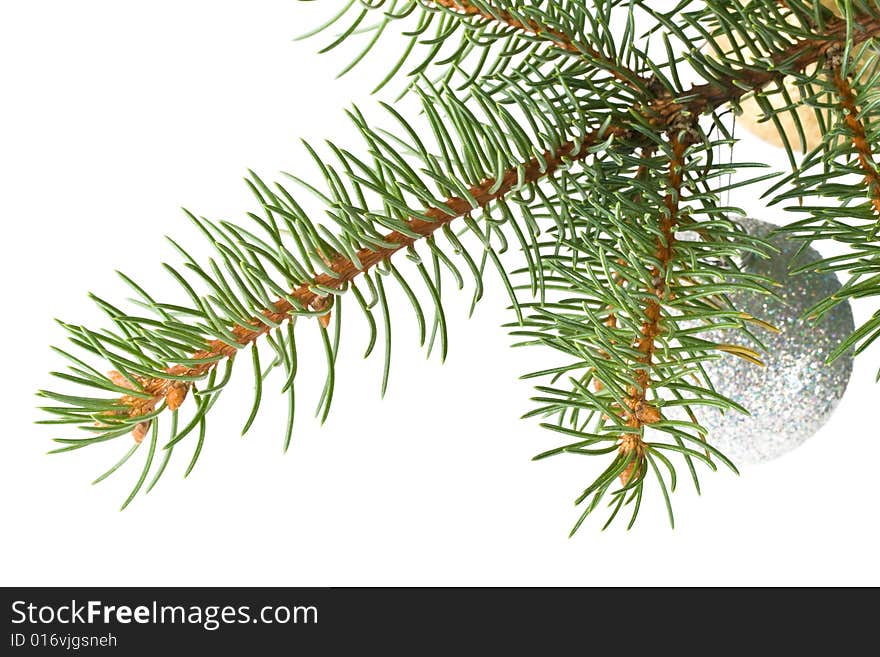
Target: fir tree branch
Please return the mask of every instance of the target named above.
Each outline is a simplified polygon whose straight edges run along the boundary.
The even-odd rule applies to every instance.
[[[864,172],[863,182],[867,187],[868,194],[875,213],[880,217],[880,173],[862,120],[860,110],[857,104],[855,91],[843,70],[843,54],[837,49],[828,52],[829,63],[832,73],[832,81],[839,98],[839,108],[843,115],[843,120],[848,130],[860,166]]]
[[[387,105],[404,132],[373,129],[356,109],[349,113],[367,143],[366,156],[329,143],[335,159],[327,161],[307,146],[326,182],[319,188],[290,176],[316,195],[334,227],[316,222],[282,186],[248,180],[266,216],[249,215],[259,228],[190,217],[215,248],[207,264],[201,264],[175,243],[200,291],[166,264],[192,303],[159,303],[127,277],[148,317],[131,314],[96,298],[117,328],[97,331],[62,323],[74,344],[118,368],[106,376],[80,358],[58,349],[74,365],[58,377],[102,391],[99,398],[40,391],[62,405],[45,407],[57,424],[77,424],[93,437],[57,440],[65,452],[131,434],[137,444],[107,474],[114,472],[150,433],[149,457],[133,497],[151,468],[160,413],[171,411],[171,436],[156,482],[176,445],[195,428],[198,440],[188,473],[200,453],[205,434],[205,416],[227,384],[237,352],[250,346],[256,393],[244,431],[253,425],[268,372],[280,365],[290,401],[285,447],[290,442],[298,358],[293,323],[299,316],[316,318],[327,360],[327,376],[317,414],[325,418],[332,398],[343,301],[355,297],[371,328],[368,355],[381,325],[385,333],[384,391],[390,365],[391,323],[383,280],[396,280],[411,302],[429,351],[436,334],[445,352],[445,322],[441,299],[441,267],[447,268],[462,289],[462,274],[436,241],[443,236],[475,277],[475,302],[482,293],[482,269],[490,260],[502,276],[517,314],[519,332],[576,360],[532,375],[553,377],[535,414],[560,416],[551,429],[576,437],[578,442],[544,453],[614,454],[614,461],[577,499],[587,507],[574,530],[607,493],[614,513],[632,503],[634,522],[649,467],[656,475],[669,508],[667,485],[657,463],[669,469],[669,490],[675,490],[675,470],[662,452],[683,454],[699,491],[694,460],[716,469],[710,455],[736,469],[707,442],[691,405],[744,410],[715,392],[701,365],[726,347],[699,335],[715,326],[744,328],[745,317],[724,296],[733,290],[760,288],[756,276],[727,280],[729,256],[761,247],[731,222],[711,183],[737,167],[712,158],[712,148],[731,141],[717,116],[708,135],[701,118],[795,74],[807,78],[810,65],[880,35],[880,18],[871,14],[792,26],[770,0],[747,4],[710,0],[701,12],[677,11],[685,29],[640,1],[596,0],[592,12],[575,0],[392,0],[374,26],[361,25],[364,18],[384,3],[352,3],[327,24],[332,25],[353,6],[354,19],[326,50],[353,35],[374,32],[371,41],[346,71],[364,56],[389,22],[412,14],[417,22],[405,52],[383,83],[395,74],[417,44],[428,53],[410,75],[432,134],[427,139]],[[840,70],[834,78],[844,119],[825,158],[847,160],[837,171],[862,172],[872,198],[873,216],[879,212],[880,181],[873,158],[875,123],[859,114],[862,90]],[[697,39],[735,27],[741,10],[747,19],[741,35],[757,34],[752,59],[696,54],[686,26]],[[527,265],[534,315],[525,320],[515,289],[497,255],[506,248],[513,232]],[[669,58],[657,64],[634,44],[635,9],[652,14],[663,27]],[[433,326],[392,260],[400,250],[411,256],[434,307]],[[458,218],[483,246],[478,265],[450,226]],[[685,87],[676,69],[687,58],[705,82]],[[629,4],[629,21],[622,35],[612,33],[611,13]],[[430,84],[422,74],[430,63],[446,66],[442,84]],[[194,398],[194,415],[178,427],[178,410],[188,395]],[[468,98],[457,99],[448,82],[464,72]],[[694,230],[700,240],[676,239],[676,230]],[[691,422],[680,421],[666,411],[683,407]],[[686,47],[684,58],[670,48],[670,35]],[[259,354],[271,346],[275,358],[269,365]],[[864,294],[863,286],[852,285],[844,294]],[[571,388],[552,386],[564,376]]]
[[[620,453],[628,460],[628,464],[619,477],[624,486],[645,467],[645,445],[640,428],[660,421],[661,415],[658,409],[647,401],[647,394],[651,384],[651,369],[657,337],[662,330],[662,306],[669,292],[667,277],[675,240],[675,232],[679,222],[679,202],[681,195],[686,151],[690,134],[685,130],[678,134],[670,134],[670,152],[668,180],[668,190],[663,202],[666,209],[659,222],[660,234],[657,238],[655,255],[657,262],[650,271],[652,286],[649,292],[653,297],[644,308],[645,319],[641,328],[641,336],[636,343],[636,349],[642,354],[640,361],[644,366],[635,372],[636,385],[630,387],[628,397],[625,401],[627,408],[625,414],[626,425],[636,431],[621,436]],[[634,453],[633,458],[628,458],[629,453]]]
[[[423,214],[432,221],[414,217],[409,218],[407,229],[423,238],[431,235],[453,220],[467,215],[506,195],[516,186],[527,185],[552,175],[564,161],[573,162],[583,159],[589,154],[589,147],[612,136],[623,134],[616,127],[587,133],[579,145],[571,141],[564,143],[554,152],[545,152],[542,159],[533,158],[522,166],[508,169],[500,181],[491,178],[469,188],[469,193],[476,205],[462,197],[447,198],[443,209],[436,207],[429,208]],[[212,340],[206,349],[193,353],[190,359],[204,361],[192,366],[178,365],[168,369],[168,374],[178,378],[139,378],[141,390],[150,397],[123,395],[119,403],[127,408],[128,417],[138,417],[152,412],[164,398],[169,410],[175,411],[182,403],[191,384],[180,379],[201,377],[218,365],[217,355],[232,359],[238,351],[269,332],[270,326],[253,317],[249,326],[237,325],[231,330],[237,347],[221,340]],[[326,295],[320,295],[314,291],[315,287],[338,290],[374,266],[386,260],[399,251],[414,244],[417,238],[393,230],[383,237],[383,241],[396,246],[378,249],[363,248],[357,252],[358,266],[352,260],[340,255],[327,263],[333,273],[320,274],[309,284],[300,285],[289,295],[302,307],[320,311],[326,309]],[[264,310],[262,314],[272,324],[280,324],[291,319],[294,306],[289,299],[277,299],[271,309]],[[143,436],[147,427],[140,424],[134,437],[139,441]]]
[[[849,36],[846,21],[838,17],[827,21],[823,33],[798,40],[772,55],[766,64],[758,63],[751,67],[738,70],[735,74],[723,74],[708,82],[694,85],[684,95],[686,102],[678,102],[668,93],[652,102],[645,113],[653,126],[668,126],[680,119],[713,111],[729,103],[737,102],[747,93],[759,91],[774,82],[778,82],[793,72],[801,71],[823,58],[829,49],[845,45]],[[880,17],[872,15],[858,15],[854,20],[859,29],[851,34],[851,44],[855,46],[880,35]]]
[[[876,240],[880,234],[880,176],[877,171],[877,149],[880,139],[878,129],[875,94],[880,76],[877,54],[878,41],[863,39],[865,29],[872,29],[876,38],[876,22],[880,12],[874,11],[874,19],[864,15],[853,15],[854,6],[841,5],[842,21],[847,24],[849,38],[826,48],[821,67],[811,74],[804,74],[801,81],[812,86],[814,97],[827,99],[821,106],[831,111],[823,126],[822,144],[805,155],[793,172],[776,183],[765,195],[773,195],[772,204],[787,200],[797,201],[788,211],[809,215],[806,219],[791,222],[783,228],[787,233],[806,242],[835,241],[846,246],[847,251],[809,264],[814,270],[843,273],[847,277],[841,289],[813,306],[805,313],[812,319],[818,319],[840,304],[851,300],[880,296],[880,249]],[[858,355],[880,339],[880,312],[875,312],[838,345],[828,357],[829,361],[847,353]]]
[[[483,2],[478,4],[469,0],[427,0],[433,4],[444,7],[465,16],[475,16],[487,22],[500,22],[514,29],[540,37],[547,37],[549,42],[556,47],[571,53],[589,55],[591,63],[600,66],[618,80],[632,87],[644,88],[648,81],[633,71],[623,67],[621,63],[608,59],[595,49],[577,43],[567,34],[559,30],[544,25],[533,18],[518,17],[509,10]]]
[[[483,3],[482,7],[468,0],[429,0],[430,3],[447,8],[465,16],[476,16],[488,22],[499,21],[515,29],[539,36],[546,35],[555,46],[573,53],[579,53],[580,49],[574,42],[570,36],[558,30],[543,25],[531,18],[521,19],[513,15],[509,10]]]

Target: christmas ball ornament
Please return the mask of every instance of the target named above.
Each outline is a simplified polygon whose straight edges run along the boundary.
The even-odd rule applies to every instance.
[[[834,274],[809,271],[789,276],[789,269],[822,259],[820,254],[810,247],[798,252],[801,242],[782,236],[767,237],[777,226],[753,219],[743,219],[740,223],[747,232],[766,239],[781,252],[768,258],[747,255],[740,264],[743,271],[767,276],[781,284],[776,296],[741,291],[728,295],[735,307],[776,327],[779,333],[760,327],[751,329],[767,349],[761,355],[765,368],[728,353],[706,365],[706,371],[718,392],[745,407],[751,415],[705,407],[697,418],[708,432],[707,440],[737,464],[750,464],[771,460],[803,443],[824,424],[843,395],[852,370],[852,355],[850,351],[827,364],[826,359],[855,328],[849,302],[840,303],[818,321],[803,320],[804,313],[813,305],[837,292],[842,287]],[[730,329],[708,332],[707,340],[756,348],[740,331]]]

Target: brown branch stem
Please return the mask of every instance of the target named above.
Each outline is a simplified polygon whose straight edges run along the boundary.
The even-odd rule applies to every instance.
[[[558,48],[573,53],[583,53],[588,54],[590,58],[615,78],[629,86],[637,87],[636,81],[640,81],[642,85],[646,85],[648,81],[632,71],[627,69],[621,65],[608,59],[595,49],[575,43],[570,36],[558,30],[544,25],[533,19],[521,20],[508,11],[500,8],[494,8],[491,12],[478,7],[468,0],[429,0],[434,4],[447,8],[465,16],[477,16],[486,21],[499,22],[526,33],[530,33],[536,36],[546,36],[551,43]]]
[[[476,208],[464,197],[447,198],[443,203],[452,213],[438,207],[430,207],[423,214],[432,220],[411,217],[406,228],[422,237],[427,237],[455,219],[469,214],[506,195],[518,184],[529,184],[552,175],[564,161],[578,161],[589,155],[588,147],[612,135],[625,136],[624,130],[612,127],[587,133],[576,153],[577,145],[571,141],[564,143],[553,152],[544,152],[541,162],[535,157],[520,167],[513,167],[506,171],[501,181],[491,178],[469,188],[469,192],[477,204]],[[377,249],[362,248],[357,253],[361,268],[340,254],[328,263],[334,274],[322,273],[309,283],[300,285],[290,295],[303,308],[324,309],[327,300],[313,291],[312,286],[338,289],[400,250],[413,245],[417,239],[397,231],[392,231],[383,237],[383,241],[396,246]],[[139,378],[143,391],[152,396],[147,399],[130,395],[123,396],[120,401],[127,406],[130,418],[150,413],[164,397],[170,410],[178,408],[185,398],[190,384],[177,378]],[[252,317],[252,328],[236,325],[232,332],[238,345],[248,345],[269,331],[269,326]],[[240,348],[219,340],[212,340],[204,349],[192,354],[191,359],[209,359],[216,356],[233,357]],[[288,320],[297,309],[287,298],[274,301],[273,308],[261,312],[271,323],[278,324]],[[217,365],[217,361],[200,363],[192,366],[176,365],[166,370],[171,376],[201,377]]]
[[[657,99],[649,105],[645,114],[656,127],[671,126],[676,122],[717,109],[728,103],[737,101],[749,92],[758,91],[773,82],[782,80],[788,71],[795,70],[801,71],[825,56],[829,49],[845,42],[847,38],[846,21],[840,18],[827,21],[824,35],[796,41],[786,48],[770,57],[770,66],[766,69],[743,69],[734,76],[720,76],[717,80],[693,86],[683,97],[689,99],[684,102],[677,102],[669,95]],[[880,35],[880,18],[872,15],[859,15],[854,18],[856,29],[851,36],[853,46]]]
[[[668,169],[668,184],[664,202],[665,210],[659,224],[661,234],[657,237],[655,255],[657,263],[651,270],[652,287],[650,293],[654,296],[646,304],[639,338],[635,346],[640,355],[639,362],[641,366],[636,371],[636,385],[631,386],[625,399],[627,426],[636,430],[660,420],[660,411],[646,400],[651,383],[650,376],[657,338],[661,333],[662,305],[668,295],[666,276],[672,258],[676,227],[680,216],[679,202],[682,184],[685,155],[688,144],[686,135],[670,134],[671,151]],[[635,451],[635,457],[621,474],[620,479],[624,486],[629,482],[634,473],[638,473],[641,463],[644,445],[640,432],[630,432],[621,437],[620,450],[624,455]]]
[[[865,127],[860,117],[860,113],[856,100],[856,95],[849,80],[841,74],[841,65],[838,61],[832,68],[832,80],[839,98],[839,105],[861,168],[865,172],[864,180],[875,214],[880,215],[880,175],[870,143],[867,138]]]

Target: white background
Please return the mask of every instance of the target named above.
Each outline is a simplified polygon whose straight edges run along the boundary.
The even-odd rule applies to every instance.
[[[403,311],[397,319],[391,384],[385,401],[379,400],[380,359],[359,360],[367,335],[355,320],[347,330],[331,419],[320,429],[307,412],[320,387],[316,367],[301,382],[302,407],[293,446],[285,457],[280,450],[285,402],[269,382],[262,416],[246,439],[237,437],[250,401],[246,371],[212,413],[203,457],[187,482],[180,479],[186,458],[171,465],[164,481],[122,513],[116,511],[137,476],[133,466],[94,488],[88,482],[112,463],[122,447],[46,457],[55,429],[36,425],[36,390],[54,384],[47,373],[64,365],[47,347],[64,339],[54,317],[85,324],[99,320],[86,291],[118,300],[127,294],[112,272],[121,268],[155,291],[170,287],[159,262],[178,260],[162,236],[169,233],[206,253],[178,206],[215,218],[238,219],[255,205],[240,178],[250,166],[271,180],[279,170],[311,171],[298,137],[350,139],[343,111],[353,101],[374,115],[376,101],[368,94],[402,44],[392,33],[355,73],[334,80],[350,53],[314,54],[327,38],[292,42],[335,3],[187,1],[143,3],[36,1],[0,3],[0,217],[2,221],[2,435],[0,439],[0,585],[534,585],[879,584],[877,490],[873,474],[879,455],[876,421],[876,351],[858,362],[847,394],[828,425],[802,447],[775,462],[745,469],[742,476],[705,473],[703,497],[695,497],[685,476],[674,499],[678,527],[670,531],[657,490],[648,499],[635,529],[625,532],[622,523],[601,534],[597,516],[572,541],[565,537],[577,514],[572,504],[596,466],[576,456],[529,462],[558,439],[518,416],[529,407],[530,385],[516,377],[545,363],[540,352],[508,348],[506,296],[495,279],[474,318],[467,321],[467,295],[449,296],[450,355],[444,366],[418,351],[413,320]],[[784,165],[782,152],[746,138],[746,157]],[[780,210],[764,211],[751,195],[731,199],[757,216],[780,223]],[[857,321],[870,315],[871,305],[855,307]]]

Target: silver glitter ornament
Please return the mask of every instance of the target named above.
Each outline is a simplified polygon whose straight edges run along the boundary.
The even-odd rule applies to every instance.
[[[838,304],[817,323],[800,319],[810,307],[839,290],[841,286],[834,273],[808,272],[789,276],[788,270],[797,255],[797,266],[820,260],[820,253],[809,247],[797,254],[801,243],[780,235],[767,240],[781,252],[769,258],[746,256],[741,264],[742,271],[767,276],[783,285],[776,292],[779,297],[743,291],[729,295],[735,307],[780,329],[779,334],[760,327],[752,330],[768,350],[761,356],[766,366],[762,368],[728,353],[704,366],[718,392],[747,408],[751,415],[707,407],[700,411],[699,421],[708,431],[708,441],[737,464],[750,464],[771,460],[803,443],[825,423],[845,391],[852,369],[852,353],[846,353],[826,365],[827,356],[855,329],[849,302]],[[707,339],[717,342],[753,347],[738,331],[730,329],[707,332]],[[739,222],[748,233],[764,238],[777,226],[747,217]]]

